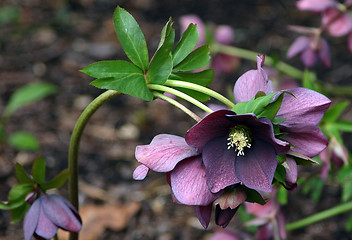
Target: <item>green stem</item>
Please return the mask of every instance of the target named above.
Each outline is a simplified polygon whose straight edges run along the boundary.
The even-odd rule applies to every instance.
[[[352,200],[351,202],[345,203],[326,210],[310,216],[308,217],[297,221],[286,225],[286,230],[289,231],[304,227],[317,222],[334,216],[352,210]]]
[[[208,107],[202,103],[186,94],[183,93],[175,89],[168,87],[160,85],[154,84],[148,84],[148,87],[149,89],[159,91],[166,92],[170,93],[187,101],[197,106],[203,110],[209,113],[210,113],[214,112]]]
[[[80,116],[76,123],[72,133],[71,138],[69,149],[68,162],[70,172],[69,185],[69,197],[70,201],[74,207],[78,210],[78,165],[78,155],[80,144],[81,137],[86,126],[89,120],[94,113],[105,103],[111,99],[115,97],[120,95],[122,93],[112,90],[108,90],[100,95],[91,102],[85,109]],[[70,233],[70,240],[78,240],[78,233]]]
[[[202,119],[194,113],[183,105],[178,102],[177,101],[158,92],[153,92],[153,94],[154,96],[163,100],[173,105],[181,110],[187,114],[191,117],[196,121],[198,122]]]
[[[224,103],[225,104],[231,109],[236,105],[231,101],[225,97],[218,93],[210,89],[200,85],[188,82],[173,80],[167,80],[165,84],[163,85],[173,87],[179,87],[194,90],[203,93],[212,97]]]

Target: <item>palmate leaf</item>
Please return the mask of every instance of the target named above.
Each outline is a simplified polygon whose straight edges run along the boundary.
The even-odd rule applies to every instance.
[[[116,60],[112,61],[103,61],[92,64],[80,71],[93,77],[98,78],[90,84],[98,88],[104,89],[108,89],[117,91],[137,97],[141,98],[148,101],[152,100],[153,96],[146,84],[145,78],[142,70],[135,65],[129,62],[120,60]]]
[[[119,39],[123,49],[130,60],[137,66],[144,71],[146,71],[149,63],[149,58],[147,46],[145,38],[138,24],[135,20],[132,15],[122,8],[117,7],[115,11],[113,19],[114,19],[114,24],[116,33]]]

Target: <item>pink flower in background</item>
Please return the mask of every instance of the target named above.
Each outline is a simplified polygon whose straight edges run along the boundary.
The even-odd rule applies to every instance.
[[[348,47],[351,53],[352,51],[352,31],[348,36]]]
[[[219,228],[215,229],[214,233],[209,240],[238,240],[247,239],[245,235],[236,231],[228,229],[224,229]]]
[[[224,54],[216,54],[212,59],[211,68],[215,70],[216,77],[220,72],[230,73],[237,68],[239,64],[239,60],[237,57],[231,56]],[[204,24],[202,20],[196,15],[186,15],[180,18],[181,32],[183,33],[191,23],[196,24],[199,32],[199,40],[196,46],[197,47],[207,43],[206,35],[206,29]],[[234,38],[234,31],[230,26],[226,25],[221,25],[216,27],[215,26],[214,35],[214,41],[221,44],[228,45],[232,45]]]
[[[325,25],[330,35],[336,37],[340,37],[348,34],[351,33],[352,29],[352,19],[351,14],[347,11],[346,13],[342,13],[341,11],[336,8],[329,8],[323,13],[322,20],[322,24]]]
[[[337,5],[337,3],[333,0],[301,0],[295,3],[298,9],[303,10],[308,10],[316,12],[321,12],[325,10],[329,7],[333,7]]]
[[[322,62],[326,67],[330,67],[330,57],[329,48],[328,44],[326,40],[322,38],[316,39],[314,37],[300,36],[293,42],[288,51],[287,56],[289,59],[297,55],[300,55],[302,61],[306,67],[313,67],[316,63],[319,58]]]

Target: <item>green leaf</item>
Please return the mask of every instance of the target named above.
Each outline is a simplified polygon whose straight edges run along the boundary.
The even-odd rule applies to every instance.
[[[285,205],[287,204],[288,200],[288,191],[282,186],[281,185],[278,189],[277,195],[277,199],[280,204]]]
[[[324,180],[319,177],[315,177],[310,179],[305,183],[305,184],[303,188],[303,192],[306,194],[310,193],[311,199],[316,202],[320,199],[324,184]]]
[[[182,61],[177,65],[174,67],[174,71],[192,71],[198,69],[199,69],[208,63],[210,59],[209,53],[209,49],[207,45],[205,45],[196,49],[192,52]]]
[[[265,117],[272,121],[276,118],[275,117],[281,106],[284,94],[283,93],[279,95],[274,101],[267,105],[259,115],[257,115],[257,118],[264,117]]]
[[[350,121],[338,121],[334,123],[333,126],[334,126],[341,131],[346,132],[352,132],[352,122]]]
[[[280,164],[278,164],[274,174],[274,178],[279,182],[285,184],[286,172],[285,167]]]
[[[321,87],[318,83],[317,81],[317,77],[315,73],[306,69],[303,74],[303,82],[302,84],[304,88],[306,88],[314,90],[318,92],[321,92]]]
[[[352,181],[347,181],[349,182],[345,182],[342,186],[342,201],[345,202],[346,202],[351,199],[352,195]]]
[[[342,102],[338,102],[333,105],[326,111],[322,120],[324,122],[335,122],[340,116],[349,104],[349,101],[340,101]]]
[[[197,43],[199,39],[199,33],[196,25],[192,24],[190,24],[183,34],[180,40],[176,46],[172,54],[173,58],[173,65],[175,66],[185,59],[186,56],[193,50]]]
[[[317,164],[318,166],[319,164],[319,163],[313,159],[308,157],[304,155],[293,151],[290,151],[286,154],[292,157],[296,162],[299,165],[303,165],[308,166]]]
[[[137,97],[141,98],[148,101],[152,100],[153,96],[146,84],[144,76],[142,71],[138,67],[133,64],[129,62],[120,60],[114,61],[103,61],[91,64],[82,70],[81,71],[93,77],[99,78],[90,84],[101,89],[107,89],[114,90]]]
[[[48,83],[40,82],[36,82],[34,83],[30,83],[20,88],[16,91],[13,94],[10,98],[8,105],[6,107],[5,111],[5,115],[9,115],[11,114],[16,110],[24,106],[28,105],[37,101],[47,96],[56,92],[58,88],[54,85]]]
[[[174,29],[171,28],[172,25],[171,18],[166,25],[163,30],[159,47],[152,59],[147,73],[147,82],[154,84],[164,84],[167,80],[172,70],[173,66],[171,52],[174,43],[175,33]]]
[[[212,69],[208,69],[200,72],[191,72],[183,73],[185,72],[172,73],[169,78],[172,80],[176,80],[188,82],[197,84],[203,86],[209,86],[213,80],[214,76],[214,70]],[[175,87],[175,89],[176,89],[202,102],[208,101],[210,98],[208,95],[201,93],[197,91],[191,90],[188,89]]]
[[[117,7],[114,14],[114,24],[116,33],[119,39],[123,49],[130,60],[141,69],[146,72],[149,62],[149,58],[147,46],[145,38],[138,24],[135,20],[132,15],[128,13],[124,8]]]
[[[58,188],[62,186],[67,180],[70,174],[69,173],[69,169],[66,169],[61,172],[55,177],[53,179],[46,183],[41,184],[42,189],[45,190],[56,188]]]
[[[24,132],[20,131],[22,132],[16,132],[10,135],[8,141],[9,144],[19,150],[32,151],[37,151],[40,147],[39,143],[36,138],[35,136],[28,132]]]
[[[9,210],[11,211],[12,219],[11,223],[14,223],[22,220],[26,213],[30,205],[29,203],[25,202],[23,204],[16,208]]]
[[[7,208],[1,208],[4,207],[0,205],[0,209],[13,209],[18,207],[25,203],[25,199],[28,194],[32,189],[33,191],[34,186],[33,184],[29,184],[25,183],[27,184],[20,184],[16,185],[11,189],[9,194]]]
[[[34,183],[32,179],[30,178],[21,164],[17,163],[16,162],[15,171],[16,177],[20,184],[27,183],[32,183],[32,184]]]
[[[256,191],[252,189],[246,188],[248,187],[241,186],[244,190],[245,191],[247,196],[246,201],[249,202],[254,203],[258,203],[262,205],[264,205],[266,203],[265,201],[260,194]]]
[[[352,230],[352,214],[351,214],[348,219],[346,223],[345,229],[347,230],[345,231],[351,232]]]
[[[20,19],[21,15],[21,8],[18,6],[4,6],[0,8],[0,25],[2,25],[16,22]]]
[[[32,174],[34,181],[41,185],[42,184],[43,184],[45,180],[45,176],[46,166],[44,158],[41,156],[35,160],[32,167]]]

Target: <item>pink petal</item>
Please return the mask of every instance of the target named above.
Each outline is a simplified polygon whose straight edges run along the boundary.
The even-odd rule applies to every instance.
[[[253,203],[247,202],[245,204],[246,211],[251,214],[257,217],[261,217],[262,218],[266,216],[271,212],[272,212],[274,208],[274,204],[272,200],[271,200],[266,203],[267,204],[262,205],[257,203]]]
[[[133,179],[136,180],[143,180],[147,175],[149,171],[149,168],[142,164],[142,165],[139,166],[134,170],[133,175]]]
[[[295,189],[297,185],[297,178],[298,174],[297,169],[297,164],[295,160],[287,156],[286,163],[287,164],[285,168],[286,172],[286,176],[285,181],[288,189],[291,190]]]
[[[188,157],[195,156],[199,154],[196,149],[190,146],[186,143],[184,138],[178,136],[166,134],[160,134],[155,137],[149,145],[136,146],[135,156],[138,161],[147,167],[157,172],[169,172],[175,167],[177,163]]]
[[[352,51],[352,31],[348,36],[348,47],[351,53]]]
[[[336,2],[332,0],[301,0],[296,3],[297,8],[301,10],[309,10],[313,11],[318,12],[324,11],[326,8],[331,7],[336,5]]]
[[[215,40],[218,44],[219,43],[227,45],[231,45],[234,39],[234,32],[232,28],[230,26],[226,25],[221,25],[216,28],[215,36]]]
[[[212,204],[210,204],[206,206],[197,206],[195,207],[195,211],[196,215],[200,222],[202,226],[206,229],[208,226],[210,221],[212,209]]]
[[[331,102],[328,98],[321,94],[312,90],[304,88],[294,88],[286,91],[291,92],[295,97],[285,93],[282,103],[281,107],[277,115],[278,118],[285,118],[286,120],[279,125],[288,126],[299,124],[305,124],[318,125],[322,118],[325,112],[329,107]]]
[[[237,103],[239,102],[248,101],[252,99],[256,95],[258,91],[262,91],[267,94],[272,92],[273,90],[272,82],[268,80],[268,77],[262,67],[264,63],[264,59],[265,59],[264,55],[257,55],[257,70],[252,70],[248,71],[241,76],[236,82],[234,88],[234,96]]]
[[[317,126],[312,125],[300,124],[302,125],[291,126],[288,128],[284,127],[280,127],[281,132],[287,133],[287,135],[284,135],[283,138],[288,141],[294,146],[291,150],[302,154],[306,156],[311,158],[317,155],[326,148],[328,142],[325,136]]]
[[[308,37],[304,36],[300,36],[292,43],[287,53],[287,57],[290,58],[291,58],[302,52],[303,52],[303,50],[309,47],[310,41]]]
[[[41,204],[41,200],[39,199],[37,200],[36,200],[28,210],[24,218],[23,227],[25,238],[25,240],[30,240],[35,231],[36,227],[37,228],[40,212]]]
[[[36,229],[35,233],[39,236],[45,239],[52,239],[55,235],[57,233],[58,227],[54,224],[52,222],[46,215],[44,212],[43,208],[41,208],[39,217],[37,229]]]
[[[215,232],[209,240],[239,240],[243,238],[239,237],[242,235],[234,231],[226,229],[216,229]]]
[[[318,59],[318,55],[317,51],[311,48],[311,47],[307,47],[309,48],[304,49],[302,53],[301,54],[301,59],[303,63],[306,67],[310,68],[314,66]]]
[[[227,149],[227,138],[216,138],[211,141],[205,146],[202,154],[205,167],[206,167],[206,176],[208,185],[211,191],[215,193],[225,188],[226,187],[240,182],[239,178],[236,175],[235,170],[235,166],[236,152],[232,149]]]
[[[252,143],[251,148],[246,151],[244,156],[237,156],[235,163],[235,173],[238,178],[246,187],[261,191],[268,192],[272,192],[272,182],[277,164],[276,154],[274,147],[270,144],[259,139],[255,139]]]
[[[182,33],[186,30],[189,24],[196,24],[199,34],[199,40],[195,48],[199,47],[205,43],[205,27],[203,22],[197,15],[191,14],[189,15],[185,15],[180,18],[179,23],[180,21],[181,31]]]
[[[325,24],[323,25],[328,24],[327,28],[329,32],[330,35],[337,37],[343,36],[347,34],[352,31],[352,19],[349,12],[346,13],[336,19],[335,18],[337,15],[341,13],[338,9],[334,8],[328,8],[324,13],[322,19],[322,23]]]
[[[324,66],[329,67],[330,67],[331,64],[330,59],[330,53],[328,44],[326,40],[325,39],[321,39],[320,44],[319,55],[320,59],[324,65]]]
[[[196,156],[185,160],[179,163],[171,173],[171,187],[175,197],[180,203],[188,205],[208,205],[214,201],[222,193],[214,194],[212,193],[209,188],[206,181],[206,171],[204,165],[203,165],[201,156]]]
[[[76,232],[80,231],[81,227],[81,222],[79,217],[78,219],[76,213],[71,210],[72,205],[68,206],[64,200],[63,199],[63,198],[56,195],[47,195],[43,200],[42,207],[47,218],[57,226],[71,232]]]

